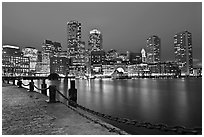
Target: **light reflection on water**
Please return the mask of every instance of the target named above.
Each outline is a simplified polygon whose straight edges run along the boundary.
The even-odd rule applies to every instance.
[[[165,123],[169,125],[181,125],[189,127],[202,126],[202,79],[193,79],[151,79],[117,80],[106,79],[102,80],[76,80],[76,85],[77,91],[78,100],[77,98],[78,103],[91,109],[108,114],[116,116],[122,117],[155,123]],[[48,85],[52,84],[57,85],[57,88],[64,94],[68,95],[69,83],[71,81],[63,80],[58,81],[53,81],[45,80]],[[131,128],[118,125],[130,133],[136,133]],[[42,82],[42,80],[36,80],[33,82],[39,86]],[[107,121],[117,126],[119,126],[113,122]],[[27,83],[24,81],[25,85]]]

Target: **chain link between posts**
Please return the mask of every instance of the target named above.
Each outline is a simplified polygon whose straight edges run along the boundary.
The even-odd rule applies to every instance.
[[[167,124],[161,123],[155,124],[148,122],[144,122],[136,120],[131,120],[126,118],[122,118],[109,115],[95,111],[78,104],[75,102],[71,100],[64,95],[58,90],[56,89],[57,92],[64,98],[68,101],[75,105],[77,107],[87,112],[100,117],[113,121],[120,123],[122,123],[128,125],[132,125],[138,127],[143,127],[149,129],[157,129],[161,131],[167,132],[170,131],[175,132],[179,134],[196,134],[201,135],[202,133],[202,128],[200,127],[191,128],[187,128],[183,126],[168,126]],[[115,131],[117,129],[111,129]]]
[[[34,85],[35,88],[39,90],[45,90],[49,89],[49,87],[42,89],[41,89]]]
[[[22,83],[23,86],[29,86],[31,84],[27,84],[27,85]]]

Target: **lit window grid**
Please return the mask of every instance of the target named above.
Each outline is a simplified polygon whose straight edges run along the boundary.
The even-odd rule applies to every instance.
[[[188,71],[188,69],[191,71],[193,67],[192,50],[192,40],[191,33],[184,31],[186,32],[181,32],[181,34],[176,34],[174,37],[174,41],[177,41],[174,44],[175,58],[179,65],[179,67],[183,72]],[[188,57],[189,57],[187,61],[187,55],[188,53]]]

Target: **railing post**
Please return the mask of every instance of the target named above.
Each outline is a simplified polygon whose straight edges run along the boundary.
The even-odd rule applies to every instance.
[[[19,79],[17,83],[17,85],[20,87],[18,88],[22,88],[22,81]]]
[[[31,92],[35,91],[34,90],[34,83],[32,78],[31,81],[29,84],[30,93]]]
[[[49,88],[49,103],[55,103],[56,101],[56,86],[54,85],[50,85]]]
[[[7,80],[7,84],[9,84],[9,77]]]
[[[13,80],[13,85],[15,85],[15,77]]]
[[[70,105],[74,107],[76,107],[76,104],[74,104],[77,103],[77,89],[75,87],[75,81],[73,80],[70,81],[71,88],[69,90],[69,99],[72,101],[74,101],[72,102],[69,102],[69,106]],[[75,102],[76,103],[72,103],[74,102]]]
[[[47,92],[46,87],[47,89],[47,84],[45,83],[45,79],[43,79],[43,83],[41,84],[41,88],[46,90],[42,90],[41,93],[47,96]]]

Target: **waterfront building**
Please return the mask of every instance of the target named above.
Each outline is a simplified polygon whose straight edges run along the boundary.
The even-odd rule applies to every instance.
[[[193,73],[193,65],[192,48],[192,35],[191,33],[187,31],[182,31],[184,32],[177,33],[174,37],[174,46],[175,60],[178,64],[178,65],[181,70],[181,75],[189,75]]]
[[[37,62],[35,68],[35,75],[37,76],[41,76],[42,72],[43,74],[42,69],[43,64],[42,61],[42,53],[43,52],[39,51],[37,53]]]
[[[152,76],[162,77],[169,76],[173,77],[180,76],[180,72],[177,64],[173,62],[161,62],[159,63],[144,63],[138,64],[128,65],[128,75],[131,76],[147,77]]]
[[[76,58],[76,56],[78,53],[78,47],[80,46],[81,36],[81,23],[77,21],[73,21],[75,20],[68,22],[67,23],[67,52],[68,58]]]
[[[68,74],[69,68],[70,60],[66,57],[56,57],[54,56],[50,58],[50,73],[56,73],[60,75],[66,76]]]
[[[42,62],[42,53],[43,52],[39,51],[37,53],[37,62]]]
[[[118,59],[118,54],[117,50],[113,49],[112,49],[108,51],[107,50],[106,56],[106,60],[109,61],[116,61],[117,57]]]
[[[180,71],[177,64],[173,62],[161,62],[159,63],[149,63],[148,66],[152,77],[153,76],[180,76]]]
[[[45,40],[42,46],[42,71],[44,74],[46,76],[50,74],[50,57],[53,57],[55,48],[54,47],[53,42],[49,40]]]
[[[146,61],[146,52],[143,48],[141,51],[142,57],[142,62],[145,63]]]
[[[122,60],[122,61],[126,61],[127,59],[127,54],[123,53],[119,53],[118,56],[118,58]]]
[[[91,65],[91,74],[102,74],[102,66],[105,62],[105,51],[101,50],[99,51],[91,51],[91,59],[90,57]]]
[[[53,53],[54,51],[54,56],[60,56],[60,54],[62,51],[62,47],[60,42],[53,42],[54,49]]]
[[[35,70],[38,59],[38,53],[37,55],[38,51],[36,48],[32,47],[26,47],[22,49],[23,55],[25,57],[29,57],[30,61],[30,69],[31,73],[35,72],[37,70]]]
[[[101,50],[103,49],[102,44],[102,34],[99,30],[95,29],[94,29],[90,31],[89,38],[89,45],[88,43],[89,47],[89,51],[94,51],[92,50],[96,51]]]
[[[128,54],[126,53],[121,53],[118,55],[118,59],[122,61],[120,62],[127,65],[130,64],[129,59],[129,52]]]
[[[50,58],[54,56],[57,57],[59,56],[62,50],[61,43],[57,42],[54,42],[50,40],[45,40],[42,46],[42,61],[41,66],[42,64],[42,71],[44,74],[45,75],[49,75],[50,73]]]
[[[71,65],[69,67],[69,71],[71,75],[74,75],[78,77],[84,76],[86,72],[86,66],[87,60],[85,46],[85,42],[81,41],[79,43],[78,50],[78,54],[76,54],[75,58],[71,58]]]
[[[154,35],[150,37],[147,39],[147,46],[146,50],[147,56],[147,62],[149,63],[153,63],[160,62],[160,53],[161,55],[160,51],[161,53],[160,47],[161,49],[161,41],[159,37]]]
[[[160,63],[148,63],[148,65],[151,75],[154,75],[152,76],[156,75],[160,75],[161,73]]]
[[[142,63],[142,54],[140,53],[136,53],[130,52],[129,56],[129,60],[130,64],[138,64]]]
[[[98,64],[102,64],[100,65],[104,64],[105,60],[105,51],[101,50],[102,51],[92,51],[91,54],[91,65]]]
[[[193,76],[198,77],[202,77],[202,68],[198,67],[200,68],[193,68]]]
[[[106,76],[111,76],[112,74],[115,70],[115,66],[113,65],[102,65],[103,75]]]
[[[145,77],[150,76],[150,71],[149,67],[147,63],[140,63],[142,64],[138,64],[128,65],[127,72],[128,70],[128,76],[131,77]]]
[[[30,61],[29,57],[24,57],[22,52],[21,52],[19,47],[18,46],[8,45],[3,45],[2,52],[2,75],[7,76],[22,76],[29,75],[30,65]]]
[[[161,68],[161,75],[169,75],[176,76],[180,76],[180,70],[177,64],[178,63],[172,62],[162,62],[161,64],[160,62]]]

